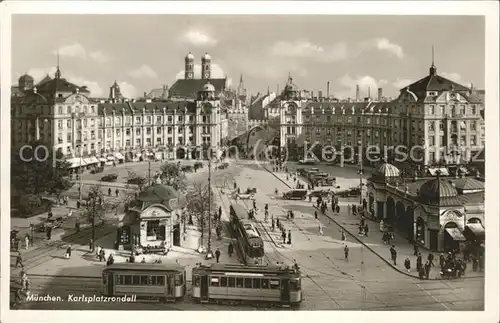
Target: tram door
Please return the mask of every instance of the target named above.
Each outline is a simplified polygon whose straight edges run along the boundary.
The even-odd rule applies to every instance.
[[[174,297],[175,293],[175,281],[174,274],[170,274],[168,275],[167,276],[167,297]]]
[[[282,303],[290,303],[290,281],[287,277],[287,279],[282,279],[281,282],[281,294],[280,299]]]
[[[208,294],[209,290],[209,277],[208,275],[204,275],[200,277],[201,279],[200,285],[201,283],[200,290],[200,300],[203,301],[208,301],[209,298]]]
[[[114,276],[112,272],[108,273],[107,281],[108,293],[109,296],[114,295]]]

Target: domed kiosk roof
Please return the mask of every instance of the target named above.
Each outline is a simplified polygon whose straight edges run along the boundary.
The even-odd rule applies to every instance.
[[[203,86],[202,91],[208,92],[209,91],[211,92],[215,92],[215,87],[209,82],[208,82]]]
[[[180,195],[175,189],[170,186],[165,185],[161,184],[157,184],[149,187],[140,193],[136,200],[144,203],[143,204],[142,209],[144,209],[151,205],[156,204],[162,204],[170,211],[182,208],[186,205],[186,201],[185,197]]]
[[[420,187],[419,192],[419,198],[423,203],[431,205],[459,205],[462,203],[458,196],[458,192],[454,185],[450,181],[439,178],[432,179],[426,182]]]
[[[383,183],[387,182],[388,180],[400,177],[400,170],[395,166],[389,163],[385,162],[381,164],[373,174],[371,180],[376,182]]]

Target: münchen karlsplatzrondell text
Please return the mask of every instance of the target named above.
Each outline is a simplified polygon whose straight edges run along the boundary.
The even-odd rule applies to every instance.
[[[44,295],[35,294],[31,294],[27,297],[27,301],[38,302],[61,302],[65,301],[70,302],[93,303],[118,302],[119,303],[136,302],[136,295],[127,295],[120,297],[112,297],[93,295],[91,296],[70,294],[66,297],[56,296],[48,294]]]

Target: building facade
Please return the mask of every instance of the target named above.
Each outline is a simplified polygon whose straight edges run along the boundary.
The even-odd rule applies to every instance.
[[[319,97],[312,100],[294,84],[290,76],[283,91],[274,101],[267,105],[265,113],[267,117],[278,115],[281,123],[280,140],[281,147],[293,144],[300,146],[309,145],[317,142],[320,146],[330,145],[341,149],[346,146],[352,147],[362,145],[363,149],[369,146],[378,146],[382,155],[394,156],[396,147],[410,155],[409,162],[428,166],[444,160],[451,163],[467,162],[484,148],[484,114],[480,113],[484,108],[483,95],[471,87],[465,87],[438,75],[433,63],[429,70],[429,75],[401,90],[398,98],[388,102],[367,98],[363,101],[335,100]],[[377,97],[382,98],[380,89]]]

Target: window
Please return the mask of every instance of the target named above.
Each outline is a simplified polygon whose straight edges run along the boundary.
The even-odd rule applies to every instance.
[[[271,279],[270,282],[270,288],[273,289],[279,289],[280,287],[280,280],[278,279]]]
[[[139,285],[140,283],[140,276],[132,276],[132,284],[135,285]]]
[[[172,123],[173,121],[173,117],[171,116],[169,116],[167,117],[168,123]]]
[[[136,117],[135,119],[135,123],[137,124],[141,124],[141,118],[140,117]]]
[[[161,127],[157,127],[157,130],[156,132],[159,136],[162,132],[162,128]]]
[[[439,114],[443,115],[445,112],[445,106],[443,105],[439,105]]]
[[[130,128],[127,128],[125,131],[126,135],[129,136],[130,136],[131,132]]]
[[[443,146],[444,144],[444,137],[442,134],[440,137],[440,146]]]
[[[347,119],[347,123],[350,124],[352,123],[352,117],[348,117]]]
[[[181,127],[178,127],[178,133],[181,134],[182,134],[184,129],[181,125]]]
[[[441,131],[444,130],[444,123],[442,122],[437,121],[439,122],[439,128]]]
[[[259,278],[254,278],[253,281],[253,288],[260,288],[261,286],[261,279]]]
[[[428,127],[430,131],[434,131],[435,130],[434,126],[434,122],[432,121],[429,122],[429,127]]]
[[[136,135],[140,135],[141,134],[141,130],[142,129],[138,128],[136,130]]]
[[[160,222],[159,220],[149,220],[151,221],[147,221],[147,237],[153,237],[156,241],[156,236],[159,232]]]
[[[471,130],[476,130],[476,123],[475,122],[471,122],[470,126]]]
[[[298,280],[293,279],[291,280],[290,281],[290,287],[292,291],[297,291],[301,289],[301,285],[300,280],[296,279]]]
[[[429,144],[430,146],[434,146],[435,144],[435,137],[433,136],[429,136]]]
[[[261,288],[266,289],[270,288],[269,287],[269,279],[262,279],[262,281]]]
[[[450,113],[452,117],[455,117],[456,115],[456,110],[455,106],[451,106],[450,109]]]
[[[121,118],[119,117],[115,117],[115,123],[116,125],[120,125],[121,123]]]
[[[149,127],[147,128],[146,129],[146,133],[147,135],[151,135],[151,128]]]
[[[156,118],[156,122],[161,124],[162,120],[162,117],[161,116],[157,116]]]
[[[168,127],[167,130],[168,134],[172,134],[172,127]]]
[[[148,285],[148,276],[140,276],[140,284],[143,285]]]
[[[228,287],[233,287],[233,289],[236,285],[235,284],[235,278],[233,277],[229,277],[228,280]]]
[[[223,287],[227,287],[228,285],[228,278],[226,277],[221,277],[221,279],[220,286]]]
[[[245,278],[244,281],[244,287],[247,288],[252,288],[252,278]]]
[[[71,114],[71,107],[67,107],[67,114]]]
[[[182,123],[184,119],[183,120],[183,116],[178,116],[178,122],[181,123]]]
[[[181,286],[183,283],[183,276],[182,274],[178,274],[176,275],[175,276],[175,286]]]
[[[242,288],[243,286],[243,278],[236,278],[236,288]]]
[[[472,146],[476,146],[477,144],[476,136],[475,135],[471,135],[470,138],[470,145]]]
[[[123,284],[127,285],[131,285],[133,281],[132,278],[132,276],[128,275],[125,275],[121,277],[124,277]]]
[[[366,120],[366,122],[368,125],[371,124],[371,118],[368,117]]]
[[[434,105],[430,105],[429,108],[429,113],[430,115],[434,115],[435,113],[435,109]]]
[[[200,276],[195,276],[194,279],[194,285],[195,287],[199,287],[200,285]]]
[[[477,106],[473,105],[471,107],[471,113],[472,115],[476,115],[476,107]]]

